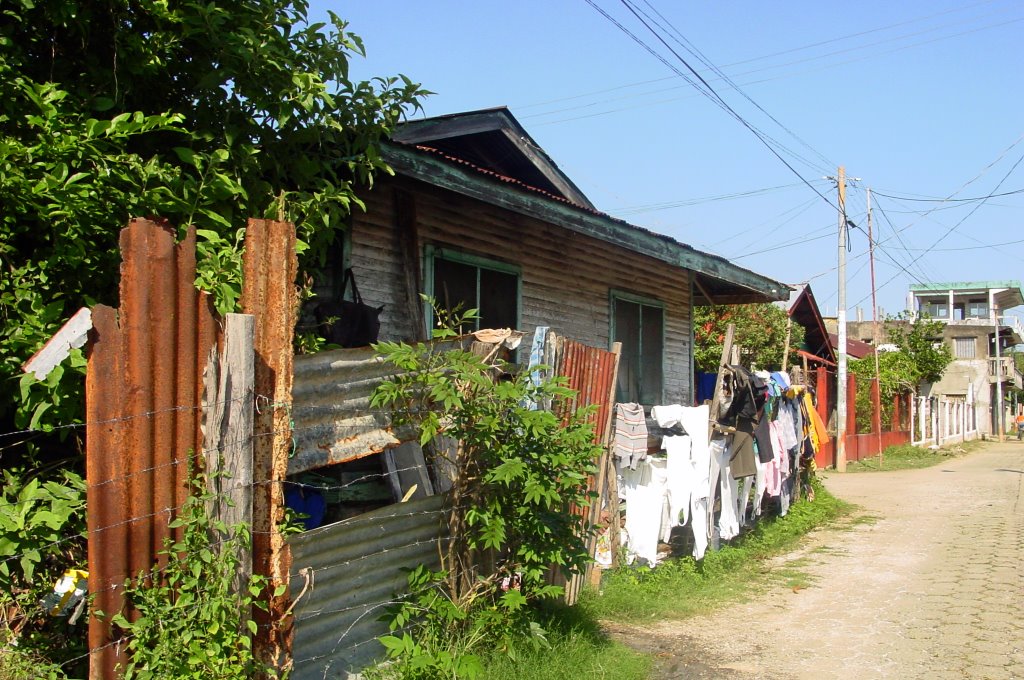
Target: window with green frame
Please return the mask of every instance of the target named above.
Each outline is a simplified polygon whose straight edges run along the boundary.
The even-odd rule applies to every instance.
[[[477,256],[443,249],[428,249],[428,290],[442,309],[452,310],[461,305],[461,310],[478,309],[479,317],[473,326],[461,330],[467,332],[484,328],[517,328],[519,323],[520,275],[519,267]],[[436,326],[437,321],[431,314],[430,323]]]
[[[663,397],[664,305],[657,301],[614,291],[611,297],[612,341],[622,343],[622,352],[619,365],[616,398],[620,402],[632,402],[648,405],[661,404]]]

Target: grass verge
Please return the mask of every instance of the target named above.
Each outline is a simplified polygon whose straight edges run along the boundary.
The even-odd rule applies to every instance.
[[[765,560],[793,548],[806,533],[849,513],[853,506],[834,496],[816,482],[814,502],[801,501],[793,505],[786,517],[763,519],[751,530],[716,552],[708,551],[700,563],[688,556],[666,560],[655,569],[644,567],[619,569],[606,574],[600,592],[586,591],[578,607],[594,618],[630,622],[662,618],[682,618],[705,612],[718,606],[744,598],[765,585],[772,576],[766,573]],[[781,577],[787,581],[797,579],[795,571],[799,565],[791,564]]]
[[[938,449],[930,449],[908,444],[887,447],[881,457],[876,456],[847,464],[847,473],[905,470],[930,467],[959,456],[976,449],[984,444],[979,441],[969,441]]]
[[[815,501],[795,503],[785,518],[769,518],[716,552],[709,551],[700,563],[687,556],[664,561],[656,568],[625,568],[607,573],[600,592],[586,591],[576,607],[552,604],[539,613],[538,623],[547,631],[548,648],[536,648],[526,641],[510,653],[484,655],[481,677],[490,680],[575,680],[579,678],[614,678],[618,680],[640,680],[649,677],[655,659],[610,638],[600,625],[603,620],[631,623],[692,615],[745,598],[771,581],[797,590],[813,584],[803,569],[812,561],[800,556],[768,569],[765,561],[794,548],[805,534],[850,513],[853,506],[832,496],[822,485],[815,483]]]
[[[540,624],[546,629],[550,647],[538,649],[528,646],[515,650],[513,655],[497,654],[484,659],[484,671],[481,677],[491,680],[576,680],[580,678],[614,678],[618,680],[641,680],[648,677],[652,666],[651,657],[610,639],[601,629],[596,619],[587,610],[560,605],[553,605],[544,611]]]

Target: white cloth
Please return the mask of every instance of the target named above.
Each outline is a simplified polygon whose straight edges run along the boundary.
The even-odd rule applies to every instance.
[[[711,493],[711,487],[709,478],[711,458],[709,446],[709,424],[710,408],[707,404],[695,407],[679,407],[679,423],[691,438],[691,448],[690,455],[695,474],[692,485],[692,494],[698,498],[710,497]]]
[[[709,499],[691,496],[691,527],[693,532],[694,540],[693,557],[698,560],[702,559],[706,551],[708,544],[708,533]]]
[[[666,429],[670,428],[679,423],[681,418],[684,407],[677,404],[663,405],[654,406],[651,411],[651,416],[658,426]],[[690,434],[689,429],[686,434]]]
[[[686,435],[664,437],[661,443],[667,454],[668,529],[687,523],[690,506],[690,499],[695,479],[696,473],[691,456],[691,437]]]
[[[628,535],[627,554],[630,563],[637,557],[646,560],[651,567],[656,566],[658,541],[663,532],[663,521],[666,513],[667,495],[667,460],[649,458],[640,462],[636,470],[632,470],[627,467],[622,470],[626,501],[626,531]]]
[[[748,525],[746,510],[750,493],[756,474],[753,476],[747,476],[742,479],[742,483],[737,500],[738,521],[741,527]],[[755,465],[760,462],[755,460]]]
[[[728,540],[736,536],[739,532],[739,523],[736,515],[737,503],[738,481],[733,478],[730,466],[730,450],[728,446],[715,447],[714,453],[718,458],[719,479],[720,513],[718,525],[719,535],[722,540]]]
[[[756,467],[754,488],[753,517],[759,517],[762,513],[762,502],[766,487],[766,479],[767,463],[763,463],[756,459]]]

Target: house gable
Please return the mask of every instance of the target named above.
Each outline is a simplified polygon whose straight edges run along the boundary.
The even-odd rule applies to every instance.
[[[392,135],[393,141],[413,145],[428,147],[536,188],[546,191],[579,205],[593,209],[593,204],[530,136],[505,107],[428,118],[404,123]]]

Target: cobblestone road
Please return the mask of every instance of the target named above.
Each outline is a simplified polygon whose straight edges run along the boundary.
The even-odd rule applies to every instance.
[[[646,629],[644,647],[660,653],[658,678],[715,678],[784,680],[794,678],[958,678],[1024,678],[1024,444],[987,444],[979,451],[925,470],[826,476],[826,484],[835,494],[861,506],[869,519],[840,530],[820,531],[801,551],[776,561],[775,567],[798,566],[810,576],[810,587],[794,590],[781,583],[753,601],[685,622],[665,622]]]

